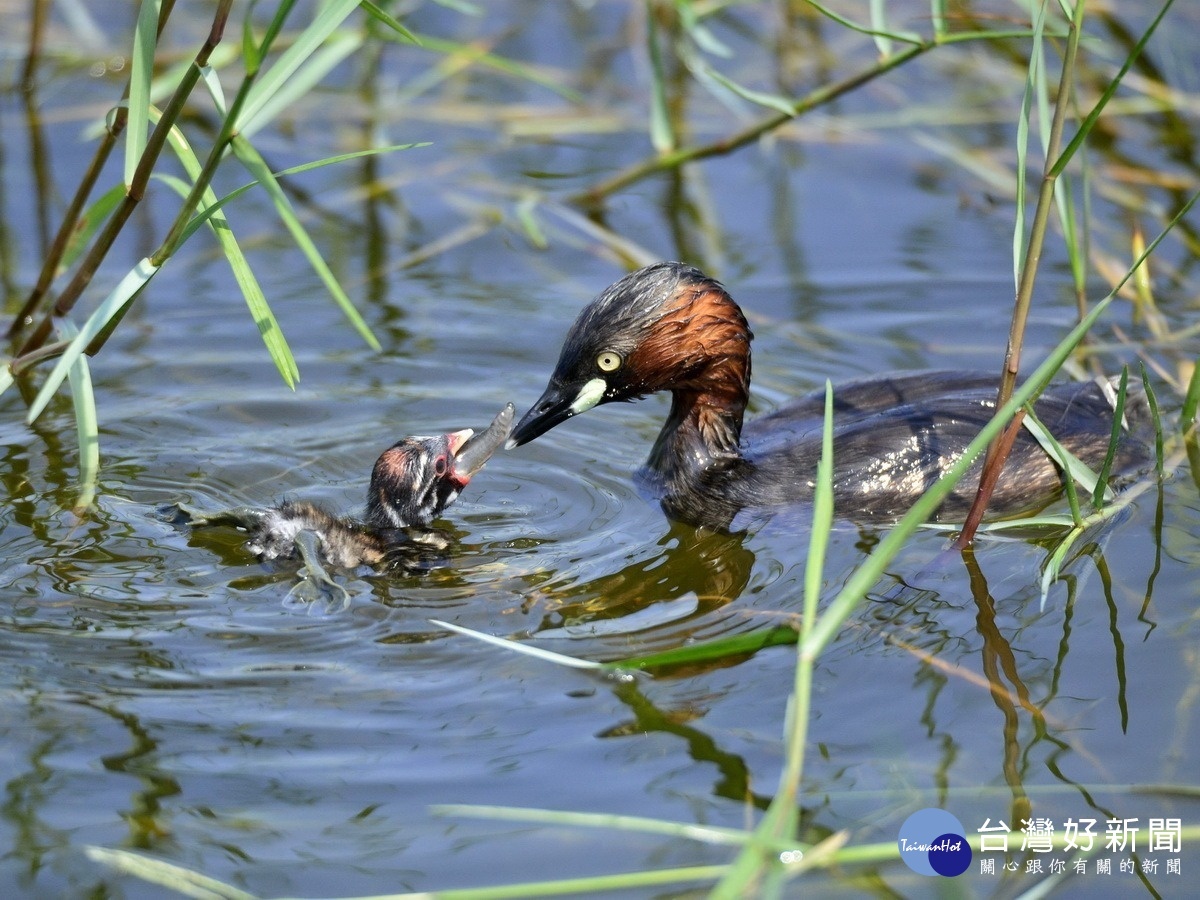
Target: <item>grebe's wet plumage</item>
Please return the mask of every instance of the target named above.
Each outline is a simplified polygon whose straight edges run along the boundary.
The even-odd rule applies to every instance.
[[[698,270],[678,263],[661,263],[635,271],[606,289],[583,310],[569,331],[545,393],[516,425],[509,446],[526,443],[568,418],[601,403],[634,399],[660,390],[673,393],[670,413],[641,476],[672,518],[726,527],[742,509],[772,507],[810,500],[821,435],[824,393],[807,396],[742,426],[749,394],[751,333],[743,313],[722,286]],[[980,373],[926,372],[869,378],[839,386],[834,393],[834,484],[836,513],[846,518],[877,519],[901,515],[957,458],[995,411],[995,376]],[[1113,408],[1106,387],[1092,382],[1051,386],[1034,405],[1039,419],[1068,450],[1098,470],[1110,441]],[[1031,435],[1020,434],[990,506],[993,513],[1010,514],[1045,505],[1061,488],[1059,469]],[[978,464],[939,510],[940,519],[961,518],[975,493]],[[1126,438],[1119,446],[1114,472],[1126,472],[1144,463],[1148,454],[1142,442]]]
[[[454,453],[471,434],[467,431],[432,437],[409,437],[395,444],[378,457],[373,470],[364,520],[335,515],[308,501],[289,501],[257,512],[246,547],[264,560],[295,557],[297,535],[308,531],[318,538],[321,560],[332,567],[353,568],[360,566],[386,567],[422,543],[413,536],[426,529],[457,497],[470,478],[457,475],[453,467]]]

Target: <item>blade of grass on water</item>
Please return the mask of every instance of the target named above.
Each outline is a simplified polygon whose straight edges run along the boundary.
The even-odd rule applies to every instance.
[[[823,584],[823,570],[834,514],[832,475],[833,467],[833,387],[827,379],[826,385],[821,457],[818,462],[813,496],[813,525],[806,562],[804,605],[794,675],[793,691],[789,699],[786,721],[784,769],[780,777],[780,785],[765,814],[734,862],[710,895],[721,900],[748,896],[777,895],[788,870],[778,864],[782,856],[777,849],[779,842],[791,838],[796,828],[799,795],[810,714],[813,671],[817,655],[806,648],[814,625]],[[797,862],[804,854],[795,854]]]
[[[557,653],[526,644],[474,630],[440,620],[430,619],[431,624],[484,642],[546,661],[553,662],[566,667],[595,670],[606,668],[603,664]]]
[[[92,505],[95,497],[100,458],[98,432],[98,421],[93,387],[86,355],[79,355],[68,373],[76,422],[79,453],[78,471],[79,491],[75,504],[76,511],[80,513]],[[59,326],[63,337],[70,339],[78,335],[78,329],[71,320],[64,319]]]
[[[256,900],[255,896],[236,887],[186,868],[147,856],[123,850],[89,846],[84,846],[84,853],[92,860],[118,871],[133,875],[150,883],[168,888],[184,896],[209,900]]]

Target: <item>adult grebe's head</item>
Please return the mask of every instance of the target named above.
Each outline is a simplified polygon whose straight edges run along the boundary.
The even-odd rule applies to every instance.
[[[369,524],[381,528],[402,528],[412,526],[428,526],[454,501],[470,479],[505,442],[512,427],[514,408],[510,402],[487,429],[476,435],[470,428],[432,437],[418,436],[405,438],[384,451],[375,463],[369,488],[366,517]]]
[[[720,284],[693,267],[666,261],[637,270],[607,288],[581,312],[568,333],[546,390],[515,427],[508,447],[523,445],[569,418],[602,403],[631,400],[663,389],[690,395],[732,410],[739,426],[749,382],[751,333],[742,312]]]

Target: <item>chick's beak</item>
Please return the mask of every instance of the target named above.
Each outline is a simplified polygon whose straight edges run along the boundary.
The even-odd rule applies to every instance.
[[[469,482],[471,473],[465,471],[464,467],[460,466],[459,457],[474,434],[472,429],[468,428],[446,434],[446,439],[451,456],[451,463],[446,476],[461,489]]]
[[[474,474],[479,471],[495,452],[504,444],[512,429],[512,422],[515,412],[513,405],[508,403],[485,430],[476,435],[470,428],[447,435],[451,451],[454,457],[454,476],[460,484],[465,485]]]

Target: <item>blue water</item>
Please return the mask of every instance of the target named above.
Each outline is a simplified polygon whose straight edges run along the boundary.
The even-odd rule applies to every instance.
[[[664,398],[595,410],[490,463],[445,516],[454,547],[444,566],[421,576],[345,573],[346,609],[294,603],[295,570],[256,563],[232,530],[193,535],[157,514],[171,500],[209,509],[302,496],[348,512],[360,507],[373,458],[400,435],[483,425],[510,399],[522,410],[540,394],[569,321],[588,299],[626,270],[603,235],[618,235],[631,259],[685,258],[722,277],[755,328],[755,412],[835,379],[900,368],[999,368],[1012,293],[1010,197],[917,140],[931,134],[1000,161],[1020,83],[1007,61],[980,48],[939,51],[761,145],[623,190],[591,226],[560,196],[645,155],[645,58],[620,44],[641,14],[620,4],[551,6],[493,3],[478,20],[423,6],[409,23],[435,34],[496,37],[496,51],[542,66],[594,99],[575,107],[539,87],[473,68],[406,102],[394,99],[434,58],[392,47],[377,72],[376,133],[435,144],[377,160],[387,202],[365,190],[371,173],[356,162],[299,177],[301,216],[384,347],[373,354],[345,323],[258,194],[227,211],[301,366],[297,391],[280,383],[215,245],[200,236],[160,274],[92,364],[101,424],[102,469],[95,509],[77,517],[74,418],[65,394],[30,428],[17,390],[1,396],[0,611],[0,895],[160,897],[162,889],[89,859],[86,846],[140,851],[266,896],[342,896],[487,885],[729,861],[729,848],[648,834],[510,822],[443,809],[455,803],[617,813],[737,827],[752,825],[776,788],[795,654],[785,646],[722,662],[613,679],[487,646],[432,624],[437,619],[589,660],[610,660],[793,622],[801,610],[808,513],[802,509],[731,536],[670,524],[631,482],[667,410]],[[913,810],[941,805],[973,832],[988,819],[1109,817],[1200,821],[1196,801],[1171,788],[1195,786],[1196,623],[1200,498],[1184,465],[1106,528],[1085,538],[1043,604],[1039,581],[1053,538],[980,540],[974,573],[932,530],[914,538],[818,662],[801,809],[805,841],[846,829],[853,844],[891,841]],[[91,149],[81,135],[120,91],[120,78],[83,75],[92,60],[65,56],[72,30],[56,19],[50,39],[61,54],[44,67],[37,93],[54,190],[38,195],[26,119],[12,90],[2,113],[7,310],[35,279],[41,249],[29,208],[58,212]],[[355,59],[258,140],[276,168],[357,147],[372,109],[354,88],[368,66]],[[1027,359],[1037,360],[1072,324],[1074,303],[1060,244],[1052,238],[1029,331]],[[81,311],[153,245],[175,206],[160,187],[140,210]],[[1156,299],[1168,329],[1194,320],[1194,265],[1177,243],[1165,245]],[[833,597],[880,536],[842,524],[833,534],[823,596]],[[698,140],[723,134],[759,114],[744,103],[732,114],[693,87],[688,110]],[[1097,161],[1173,169],[1152,127],[1133,119],[1126,144]],[[733,47],[770,46],[774,13],[751,5],[714,27]],[[1097,248],[1124,260],[1128,217],[1106,194],[1096,200]],[[519,191],[548,192],[536,214],[548,246],[533,245],[515,223]],[[897,892],[924,895],[934,885],[892,861],[869,869]],[[1147,341],[1148,327],[1121,304],[1097,335]],[[1174,375],[1200,350],[1192,336],[1146,351]],[[980,875],[978,865],[958,882],[974,893],[1010,893],[1035,881]],[[783,62],[742,52],[723,72],[764,82]],[[1121,896],[1141,883],[1089,873],[1066,890]],[[1184,839],[1181,875],[1150,878],[1161,894],[1181,896],[1197,854]],[[822,25],[823,48],[867,60],[870,47]],[[125,12],[97,6],[94,15],[114,47],[124,39]],[[945,109],[996,110],[994,120],[952,127]],[[815,875],[822,892],[857,889],[850,875]],[[914,124],[888,128],[869,117],[907,108]],[[1136,359],[1133,347],[1103,348],[1105,367]],[[1191,78],[1171,35],[1155,48]],[[1179,397],[1159,378],[1163,405],[1177,422]],[[1130,186],[1152,212],[1170,195]],[[801,52],[802,84],[823,75]]]

